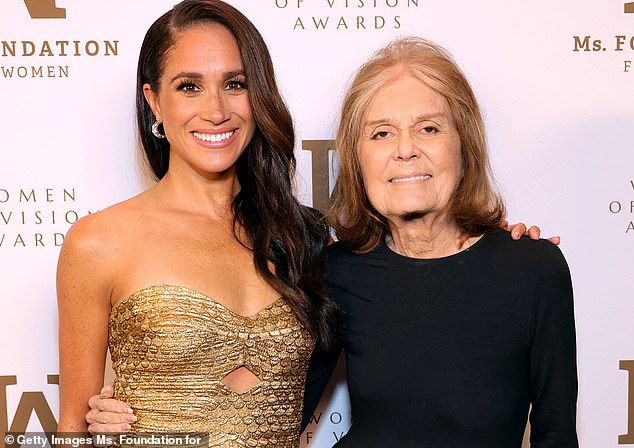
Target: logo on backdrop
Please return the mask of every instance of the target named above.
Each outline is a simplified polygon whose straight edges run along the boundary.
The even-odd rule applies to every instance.
[[[633,218],[634,212],[634,180],[629,180],[628,190],[631,195],[629,200],[624,198],[618,200],[614,200],[610,202],[608,207],[611,214],[621,217],[625,217],[623,226],[625,234],[634,235],[634,222]]]
[[[119,40],[98,40],[94,39],[80,40],[69,39],[67,35],[40,40],[28,40],[28,35],[26,40],[0,40],[0,79],[35,79],[70,78],[72,70],[67,61],[81,57],[117,57],[119,52]],[[31,19],[66,19],[66,9],[58,7],[55,0],[23,0]]]
[[[609,35],[594,35],[585,33],[572,36],[572,51],[576,53],[588,55],[592,54],[596,55],[601,54],[610,54],[610,58],[614,57],[616,67],[620,66],[619,70],[625,73],[634,73],[634,67],[632,67],[632,57],[634,54],[634,35],[617,30]],[[634,13],[634,2],[628,2],[624,4],[624,13]]]
[[[66,230],[82,216],[92,212],[79,212],[76,208],[76,188],[9,189],[0,187],[0,251],[7,248],[43,248],[58,247],[62,245]]]
[[[403,18],[402,14],[413,8],[418,8],[421,0],[312,0],[304,2],[304,0],[268,0],[274,3],[275,8],[283,10],[287,17],[287,26],[294,31],[353,31],[392,30],[401,28]]]
[[[302,434],[301,443],[302,448],[311,446],[312,439],[315,438],[315,433],[318,428],[322,430],[321,428],[328,427],[332,435],[331,443],[333,444],[339,441],[345,434],[351,425],[349,414],[337,411],[331,411],[326,413],[320,412],[314,413],[311,418],[306,429]]]
[[[634,361],[630,360],[621,360],[619,364],[619,369],[628,372],[628,406],[627,433],[618,436],[618,444],[623,445],[634,444]]]
[[[32,19],[55,19],[66,18],[66,9],[57,7],[56,4],[56,0],[23,0]]]
[[[330,187],[329,180],[331,153],[334,149],[334,140],[302,140],[302,149],[311,152],[312,166],[312,206],[322,212],[326,212],[330,203]]]
[[[7,439],[4,436],[7,432],[13,432],[21,434],[25,433],[28,425],[33,413],[35,413],[42,427],[43,431],[50,434],[55,432],[57,427],[57,423],[51,408],[42,392],[23,392],[16,409],[13,418],[9,418],[7,398],[7,387],[17,385],[17,376],[5,375],[0,377],[0,434],[4,435],[0,438],[0,448],[5,448]],[[47,383],[50,385],[59,385],[59,375],[47,375]]]

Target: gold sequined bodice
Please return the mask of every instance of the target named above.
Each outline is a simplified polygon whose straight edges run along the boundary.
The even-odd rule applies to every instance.
[[[131,404],[138,419],[131,430],[135,432],[209,432],[209,447],[256,447],[294,448],[299,446],[299,436],[306,372],[315,341],[296,319],[286,300],[282,298],[250,317],[241,316],[197,291],[177,286],[152,286],[136,292],[112,310],[109,321],[109,344],[115,376],[115,393],[117,398]],[[259,378],[260,382],[244,393],[236,392],[221,382],[228,374],[244,366]]]

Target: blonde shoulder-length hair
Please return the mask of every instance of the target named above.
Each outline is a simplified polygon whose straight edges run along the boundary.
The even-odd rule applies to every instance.
[[[373,55],[359,70],[353,80],[344,99],[336,141],[336,147],[339,159],[339,173],[334,189],[329,216],[331,225],[344,246],[356,252],[368,252],[376,248],[389,234],[388,221],[372,207],[365,191],[359,163],[357,145],[361,137],[365,114],[372,100],[380,89],[399,76],[408,75],[421,81],[446,99],[460,138],[463,176],[449,204],[449,213],[466,237],[479,235],[488,230],[499,226],[505,215],[505,208],[502,198],[494,188],[488,155],[483,119],[475,96],[466,78],[449,53],[437,44],[421,38],[409,37],[393,41]]]

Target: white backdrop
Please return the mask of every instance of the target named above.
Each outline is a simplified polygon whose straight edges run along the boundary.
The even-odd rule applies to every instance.
[[[287,0],[230,0],[260,28],[271,50],[281,87],[295,119],[300,140],[332,140],[340,98],[355,68],[376,49],[396,36],[418,35],[437,41],[452,52],[469,77],[485,112],[495,173],[508,202],[510,220],[539,224],[545,235],[561,234],[561,247],[570,264],[575,287],[579,369],[579,436],[583,448],[600,448],[634,444],[634,390],[627,389],[630,378],[634,382],[634,333],[631,277],[634,256],[634,18],[624,0],[575,0],[515,2],[504,0]],[[52,430],[58,414],[58,392],[54,377],[58,372],[55,267],[61,241],[70,224],[79,217],[141,192],[147,184],[136,154],[133,111],[136,57],[146,28],[175,2],[171,0],[150,0],[91,2],[76,0],[3,0],[0,4],[0,291],[0,430]],[[326,399],[303,438],[304,447],[330,447],[350,423],[345,389],[340,384],[331,400]],[[312,155],[298,143],[299,172],[298,195],[305,203],[312,203]]]

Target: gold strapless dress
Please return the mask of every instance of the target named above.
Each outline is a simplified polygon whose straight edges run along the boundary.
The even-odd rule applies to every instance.
[[[306,374],[310,356],[315,344],[314,338],[299,324],[285,299],[281,298],[253,316],[245,317],[237,314],[199,292],[181,286],[152,286],[136,292],[112,310],[109,320],[109,344],[115,376],[115,396],[131,405],[138,419],[131,429],[136,433],[196,432],[209,433],[209,447],[256,447],[299,448],[299,432]],[[262,381],[244,393],[235,392],[220,380],[239,367],[246,367]]]

